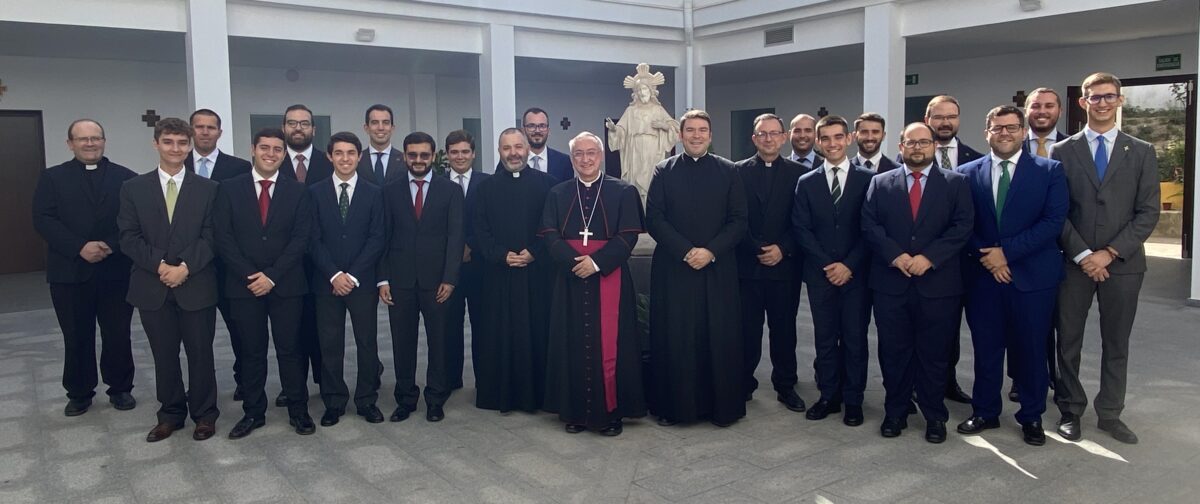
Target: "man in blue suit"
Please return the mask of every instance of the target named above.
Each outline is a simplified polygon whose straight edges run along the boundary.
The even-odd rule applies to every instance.
[[[885,417],[880,429],[883,437],[897,437],[907,425],[907,411],[915,389],[917,402],[927,422],[926,440],[932,443],[944,443],[948,413],[944,401],[950,345],[957,338],[963,289],[960,262],[962,249],[971,235],[974,217],[970,191],[966,178],[959,174],[933,166],[934,147],[933,128],[924,123],[912,123],[905,128],[900,144],[904,164],[900,168],[874,177],[871,181],[862,211],[862,231],[873,254],[868,283],[874,295],[874,312],[878,334],[880,363],[885,391]]]
[[[1016,414],[1026,444],[1040,446],[1046,442],[1040,416],[1044,413],[1049,377],[1046,361],[1046,337],[1051,329],[1058,284],[1063,276],[1063,259],[1057,240],[1067,216],[1068,192],[1065,177],[1059,162],[1032,155],[1021,148],[1025,132],[1024,115],[1016,106],[1006,105],[991,109],[984,122],[991,154],[959,167],[957,171],[969,178],[975,210],[975,229],[965,251],[967,284],[966,314],[975,351],[975,375],[972,416],[957,426],[958,433],[973,434],[999,427],[1004,356],[1008,351],[1011,374],[1020,391],[1021,408]]]
[[[465,198],[463,220],[464,247],[457,288],[453,291],[448,308],[446,336],[446,350],[447,358],[446,369],[448,386],[453,390],[463,388],[464,351],[464,319],[468,314],[472,329],[472,360],[476,358],[475,344],[481,322],[480,297],[480,287],[482,279],[482,265],[473,252],[478,249],[473,227],[474,208],[480,184],[489,178],[490,174],[472,169],[476,154],[476,144],[470,133],[464,130],[456,130],[447,135],[444,145],[451,170],[448,174],[451,180],[461,188]]]
[[[321,426],[334,426],[344,413],[349,399],[349,391],[343,376],[346,312],[350,313],[356,347],[357,375],[354,399],[357,413],[371,423],[380,423],[385,419],[376,405],[382,367],[378,356],[377,323],[376,267],[385,246],[384,204],[380,187],[359,175],[358,168],[361,145],[354,133],[340,132],[331,136],[326,153],[334,168],[334,176],[321,180],[308,188],[313,214],[309,253],[313,266],[310,284],[315,300],[318,339],[322,355],[319,386],[326,410],[321,419]]]
[[[533,107],[526,110],[522,117],[522,127],[529,141],[528,165],[551,176],[557,183],[573,179],[574,173],[571,161],[568,155],[547,146],[550,126],[548,120],[548,114],[541,108]]]

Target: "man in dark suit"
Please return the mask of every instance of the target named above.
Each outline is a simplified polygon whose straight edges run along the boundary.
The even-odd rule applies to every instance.
[[[883,173],[899,167],[897,163],[884,155],[881,148],[886,138],[885,126],[886,122],[885,118],[879,114],[867,111],[854,120],[854,139],[857,145],[858,153],[851,161],[852,165],[861,167],[872,173]]]
[[[266,128],[253,136],[253,172],[224,181],[219,188],[215,218],[215,237],[219,254],[225,264],[225,291],[231,300],[232,316],[242,338],[244,416],[229,432],[230,439],[240,439],[265,424],[266,399],[267,349],[269,340],[274,339],[282,388],[286,397],[290,423],[299,434],[311,434],[316,430],[307,408],[306,366],[299,339],[303,296],[310,291],[302,263],[308,244],[312,213],[308,194],[303,184],[279,173],[279,166],[286,154],[284,135],[280,129]]]
[[[825,158],[815,152],[816,136],[815,126],[817,119],[810,115],[801,113],[794,117],[790,123],[790,141],[792,148],[792,152],[787,159],[797,162],[806,170],[812,170],[820,167]]]
[[[367,109],[363,128],[368,137],[369,149],[361,151],[361,157],[357,166],[358,174],[362,179],[382,188],[386,183],[402,178],[406,172],[403,157],[403,153],[392,146],[392,138],[395,128],[392,109],[384,104],[374,104]]]
[[[376,405],[382,368],[378,355],[377,322],[376,267],[385,245],[384,208],[381,189],[357,173],[361,144],[352,132],[340,132],[331,136],[326,152],[335,169],[333,176],[309,187],[313,218],[309,252],[315,269],[310,282],[316,301],[318,332],[322,354],[321,396],[326,409],[321,419],[321,426],[334,426],[344,413],[349,399],[349,392],[343,373],[346,313],[350,313],[357,353],[357,377],[354,398],[357,413],[371,423],[381,423],[384,417]]]
[[[483,275],[481,261],[476,259],[473,253],[478,247],[474,239],[473,221],[474,209],[480,184],[492,175],[479,171],[473,171],[472,167],[476,154],[476,145],[472,136],[465,130],[455,130],[448,135],[444,143],[451,170],[448,174],[451,181],[460,187],[464,195],[463,232],[465,241],[458,281],[449,302],[446,333],[447,373],[447,385],[453,390],[463,387],[464,351],[464,318],[469,314],[472,331],[472,359],[476,359],[476,328],[480,327],[482,319],[479,304],[480,287]]]
[[[548,115],[543,109],[533,107],[526,110],[522,117],[524,131],[529,141],[528,166],[548,174],[557,182],[572,180],[574,174],[570,157],[564,153],[548,147],[549,128]]]
[[[1087,406],[1087,397],[1079,378],[1080,358],[1087,317],[1094,297],[1099,302],[1102,346],[1100,387],[1094,405],[1098,418],[1098,427],[1124,443],[1136,443],[1139,439],[1120,418],[1124,407],[1129,341],[1146,266],[1144,243],[1156,227],[1160,210],[1160,192],[1155,147],[1118,130],[1115,118],[1124,101],[1119,79],[1110,73],[1094,73],[1083,81],[1079,105],[1087,111],[1088,122],[1084,130],[1053,146],[1051,157],[1063,163],[1070,192],[1068,218],[1058,242],[1067,258],[1065,279],[1059,289],[1057,318],[1059,378],[1054,392],[1062,417],[1057,428],[1060,435],[1070,440],[1081,439],[1080,417]]]
[[[1053,88],[1040,87],[1035,89],[1027,96],[1025,106],[1025,113],[1029,128],[1023,143],[1022,149],[1030,154],[1049,159],[1051,149],[1054,144],[1068,138],[1068,136],[1057,130],[1056,126],[1061,114],[1061,98]]]
[[[110,401],[117,410],[130,410],[137,404],[130,392],[133,386],[134,365],[131,348],[130,325],[133,307],[125,301],[128,286],[130,262],[120,249],[116,219],[119,207],[119,192],[123,182],[136,176],[134,172],[104,157],[105,135],[101,125],[92,119],[78,119],[68,127],[66,145],[75,154],[73,159],[45,170],[40,174],[33,198],[32,217],[34,227],[48,244],[46,275],[54,308],[64,339],[63,386],[69,399],[64,411],[65,416],[80,416],[90,408],[97,384],[96,328],[99,324],[102,346],[99,367]]]
[[[743,383],[747,402],[759,385],[753,374],[761,359],[764,317],[770,328],[769,347],[772,367],[771,380],[779,401],[792,411],[805,411],[805,404],[794,389],[798,382],[796,352],[796,308],[792,302],[800,285],[792,281],[803,259],[790,229],[793,193],[796,181],[805,171],[800,165],[779,155],[788,134],[781,119],[773,114],[764,114],[755,118],[752,140],[757,150],[756,155],[735,164],[734,169],[742,180],[747,203],[749,230],[736,248],[742,315],[741,329],[744,346]]]
[[[934,130],[936,143],[934,162],[942,169],[952,171],[958,166],[980,158],[981,154],[960,141],[957,136],[960,125],[960,108],[956,99],[948,95],[939,95],[930,100],[927,106],[924,121]],[[952,339],[947,371],[945,397],[952,401],[969,404],[972,398],[964,392],[956,378],[956,368],[960,355],[960,338],[956,337]],[[958,329],[961,333],[961,326],[963,307],[961,306],[956,310],[959,315]]]
[[[287,152],[278,170],[282,176],[298,180],[307,186],[311,186],[331,176],[333,172],[333,168],[326,155],[314,149],[313,142],[315,127],[312,111],[302,104],[296,104],[286,108],[283,128],[287,144]],[[315,383],[320,384],[321,354],[317,333],[315,298],[310,292],[303,296],[302,315],[299,340],[302,354],[305,362],[304,375],[306,381],[310,368]],[[274,402],[277,407],[284,407],[289,403],[286,394],[281,392]],[[312,276],[313,265],[306,255],[303,264],[306,277]]]
[[[159,169],[130,180],[123,186],[118,221],[122,251],[133,261],[127,300],[138,308],[154,360],[157,397],[161,405],[157,413],[157,424],[145,437],[148,442],[161,441],[182,428],[189,413],[196,425],[192,438],[199,441],[212,438],[218,413],[213,350],[217,280],[212,261],[215,256],[212,215],[218,184],[185,170],[183,163],[191,148],[192,127],[179,118],[164,118],[154,128],[154,143],[159,155]],[[188,387],[184,387],[179,353],[181,344],[187,357]]]
[[[986,116],[986,135],[991,151],[989,155],[957,168],[969,180],[975,211],[974,231],[965,251],[967,276],[966,317],[972,333],[975,375],[972,415],[956,428],[962,434],[977,434],[1000,426],[1005,353],[1010,364],[1009,374],[1019,383],[1021,407],[1016,414],[1025,442],[1038,447],[1046,442],[1041,420],[1049,384],[1045,339],[1051,331],[1055,296],[1062,277],[1062,254],[1056,242],[1066,218],[1068,199],[1066,180],[1059,163],[1022,150],[1025,132],[1024,115],[1018,107],[1007,105],[993,108]]]
[[[393,183],[386,186],[384,198],[388,224],[386,252],[379,265],[379,296],[388,307],[397,383],[394,391],[397,407],[389,419],[394,422],[403,421],[415,410],[420,391],[415,382],[419,319],[424,317],[428,352],[425,395],[427,421],[438,422],[444,418],[443,406],[451,391],[450,384],[446,383],[446,326],[449,301],[457,282],[464,244],[463,231],[464,198],[460,187],[446,178],[432,176],[431,166],[436,148],[435,140],[424,132],[413,132],[404,138],[403,147],[408,168],[408,183]]]
[[[249,161],[226,154],[218,149],[217,144],[223,133],[221,117],[210,109],[197,109],[190,117],[189,121],[194,132],[193,145],[194,149],[188,155],[184,162],[186,170],[208,179],[219,182],[251,171],[251,165]],[[218,282],[218,297],[217,306],[229,333],[234,356],[233,368],[235,385],[234,400],[241,400],[240,338],[232,321],[228,298],[224,295],[222,282]],[[214,262],[217,278],[223,277],[224,272],[222,264],[218,257]]]
[[[974,215],[969,185],[962,175],[934,166],[934,129],[924,123],[912,123],[905,128],[900,144],[904,163],[901,168],[874,177],[870,184],[862,212],[862,231],[872,253],[869,285],[874,295],[873,303],[879,342],[879,356],[886,394],[884,419],[880,432],[885,437],[897,437],[907,425],[907,411],[915,389],[917,402],[927,422],[925,439],[933,444],[945,441],[948,413],[944,400],[950,343],[957,336],[963,287],[960,255],[972,231]]]
[[[866,286],[869,252],[861,238],[861,210],[873,172],[864,167],[852,165],[844,154],[851,140],[846,121],[839,116],[826,116],[817,124],[818,140],[827,157],[823,166],[801,177],[797,185],[792,216],[794,235],[805,258],[803,265],[804,282],[808,285],[809,303],[814,324],[815,362],[820,399],[805,413],[809,420],[819,420],[841,410],[841,404],[845,402],[844,425],[857,426],[863,423],[863,398],[866,385],[869,353],[867,337],[870,314],[870,294]]]

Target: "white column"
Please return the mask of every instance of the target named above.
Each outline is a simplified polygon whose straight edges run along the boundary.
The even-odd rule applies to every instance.
[[[887,120],[886,136],[884,151],[893,154],[897,151],[896,147],[903,129],[905,92],[904,85],[906,62],[906,41],[900,32],[900,8],[891,2],[866,7],[864,18],[864,47],[863,110],[882,114]]]
[[[220,150],[233,154],[237,149],[244,153],[249,149],[249,138],[241,139],[235,135],[235,121],[232,114],[231,86],[228,41],[227,9],[225,0],[187,0],[188,27],[186,38],[186,55],[189,104],[192,110],[206,108],[215,111],[222,119],[223,134],[218,144]]]
[[[493,172],[498,161],[497,143],[498,133],[505,128],[516,126],[514,28],[510,25],[491,24],[484,29],[483,51],[480,58],[481,138],[477,140],[478,153],[481,157],[483,170],[489,173]]]
[[[685,62],[685,64],[675,68],[674,77],[672,84],[674,85],[674,108],[671,112],[676,119],[684,113],[687,109],[689,104],[688,93],[688,85],[690,78],[690,63]]]
[[[690,77],[689,102],[688,107],[691,108],[704,110],[706,105],[706,76],[705,67],[700,63],[699,48],[695,48],[692,52],[692,57],[690,61],[689,75]]]
[[[436,76],[429,74],[415,74],[410,77],[411,91],[409,95],[410,105],[410,121],[411,125],[409,131],[425,131],[437,139],[441,138],[438,121],[436,80]]]
[[[1192,173],[1192,179],[1193,189],[1192,193],[1193,197],[1192,205],[1193,209],[1191,235],[1193,256],[1191,260],[1191,273],[1190,292],[1188,304],[1195,306],[1200,306],[1200,269],[1195,255],[1200,249],[1200,233],[1196,233],[1196,229],[1200,220],[1200,205],[1196,204],[1195,198],[1200,194],[1200,177],[1197,177],[1197,173]],[[1200,167],[1200,148],[1196,148],[1194,166]],[[1200,114],[1198,114],[1196,127],[1200,129]],[[1193,89],[1193,100],[1195,100],[1195,94],[1199,89]],[[1200,60],[1200,50],[1198,50],[1196,59]],[[1199,60],[1196,67],[1200,68]],[[1200,36],[1197,41],[1200,46]]]

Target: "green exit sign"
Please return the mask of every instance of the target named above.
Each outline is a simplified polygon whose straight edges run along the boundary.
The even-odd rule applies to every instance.
[[[912,85],[917,85],[919,82],[919,74],[915,73],[913,74],[906,74],[905,79],[905,85],[911,86]]]
[[[1156,56],[1156,71],[1173,70],[1177,70],[1181,68],[1181,54],[1171,54],[1169,55],[1162,55]]]

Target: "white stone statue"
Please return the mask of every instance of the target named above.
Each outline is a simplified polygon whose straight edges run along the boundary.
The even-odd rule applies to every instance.
[[[661,72],[649,73],[649,64],[639,63],[636,75],[625,77],[623,84],[625,88],[632,90],[632,100],[617,123],[613,123],[611,119],[606,119],[611,151],[620,151],[621,167],[621,178],[635,186],[639,191],[644,206],[655,167],[666,155],[678,140],[680,132],[678,123],[664,108],[659,101],[657,87],[665,83],[665,78]]]

